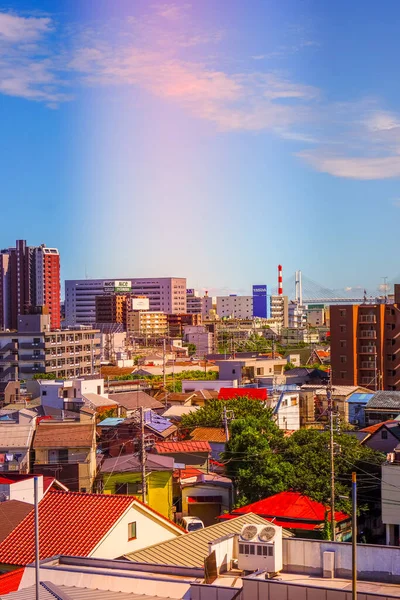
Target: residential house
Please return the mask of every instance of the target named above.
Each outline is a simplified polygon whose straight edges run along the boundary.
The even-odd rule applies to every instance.
[[[178,470],[176,481],[177,487],[179,491],[174,493],[174,502],[177,508],[177,512],[176,517],[185,516],[195,516],[201,519],[206,527],[215,524],[217,518],[224,512],[229,512],[232,507],[233,484],[231,479],[215,473],[205,473],[197,469],[189,469],[187,470]]]
[[[238,535],[245,525],[262,525],[266,526],[272,524],[256,514],[247,514],[226,520],[205,528],[191,532],[174,540],[170,540],[147,548],[140,551],[136,551],[125,555],[124,558],[132,562],[136,563],[152,565],[166,565],[178,567],[193,567],[202,569],[204,575],[204,567],[205,559],[209,554],[210,548],[215,540],[224,539],[232,535]],[[283,530],[283,537],[287,538],[293,535],[286,530]]]
[[[140,428],[140,416],[125,418],[108,418],[100,422],[98,426],[100,433],[100,446],[103,453],[109,457],[115,457],[124,454],[131,454],[139,450]],[[144,427],[146,439],[146,444],[149,448],[156,442],[172,439],[177,435],[177,427],[169,420],[151,410],[144,411]]]
[[[34,418],[25,424],[11,423],[0,421],[0,472],[9,472],[30,473],[30,453],[35,427],[36,418]]]
[[[374,393],[353,393],[347,398],[346,403],[346,421],[351,424],[359,428],[365,427],[365,407],[368,402],[372,397]]]
[[[242,516],[248,514],[256,514],[266,519],[273,521],[274,524],[285,528],[293,533],[298,537],[308,537],[321,538],[323,533],[324,525],[326,517],[329,516],[329,509],[322,504],[313,500],[312,499],[297,492],[288,491],[279,493],[261,500],[233,510],[231,515],[238,516]],[[337,541],[347,541],[351,536],[351,517],[339,511],[335,512],[336,534]],[[229,516],[223,515],[222,518],[229,518]]]
[[[300,407],[301,427],[320,425],[322,427],[324,423],[327,423],[329,418],[328,409],[327,387],[321,387],[317,385],[306,385],[301,386],[300,395]],[[348,406],[347,401],[350,396],[355,393],[369,393],[369,389],[358,386],[345,386],[337,385],[332,388],[331,397],[334,411],[338,414],[341,420],[347,421],[348,417]]]
[[[330,349],[329,347],[325,348],[314,348],[311,353],[309,360],[308,359],[307,364],[313,365],[314,364],[326,365],[330,365],[331,358]]]
[[[197,406],[182,406],[174,404],[165,410],[162,414],[164,417],[169,419],[175,424],[179,424],[183,416],[197,411],[201,407]]]
[[[143,500],[141,461],[137,455],[122,455],[118,457],[105,459],[101,466],[101,470],[99,476],[103,492],[107,494],[126,494],[135,496]],[[146,504],[168,518],[172,518],[172,507],[173,481],[174,461],[172,457],[147,454],[145,465],[147,489]]]
[[[388,420],[396,419],[400,414],[400,391],[376,391],[365,406],[365,422],[367,426],[382,422]]]
[[[394,451],[394,450],[400,442],[400,420],[389,420],[384,422],[368,426],[360,431],[368,435],[360,442],[364,445],[386,454]]]
[[[381,470],[382,475],[381,484],[381,507],[382,521],[386,528],[386,545],[400,546],[400,506],[399,501],[400,479],[400,444],[398,444],[394,450],[393,454],[388,456],[388,461],[382,465]]]
[[[175,468],[185,469],[187,467],[194,467],[206,471],[208,470],[209,461],[211,453],[211,449],[210,444],[206,441],[175,441],[157,442],[152,450],[155,454],[166,456],[171,456],[174,460]]]
[[[130,417],[138,411],[138,409],[142,408],[146,410],[150,409],[158,413],[161,411],[165,410],[165,404],[162,403],[148,394],[141,390],[137,389],[138,390],[113,393],[109,394],[109,398],[117,403],[120,407],[119,416],[126,417]]]
[[[196,441],[202,441],[208,442],[211,448],[211,455],[212,459],[216,460],[220,460],[221,455],[225,450],[225,446],[227,441],[226,437],[226,433],[224,428],[212,427],[196,427],[191,431],[190,436],[191,440]]]
[[[321,369],[312,368],[304,367],[297,367],[290,369],[285,372],[285,383],[291,385],[295,384],[301,386],[307,384],[317,385],[321,386],[326,385],[329,381],[329,373]]]
[[[97,471],[96,452],[96,431],[94,419],[90,422],[68,420],[64,421],[56,421],[52,419],[48,419],[39,421],[33,444],[35,455],[34,472],[53,476],[73,491],[91,491]]]
[[[178,526],[132,496],[111,495],[48,491],[39,504],[40,560],[58,555],[83,556],[112,559],[143,548],[152,544],[157,544],[181,535],[183,531]],[[30,565],[35,559],[34,518],[34,508],[29,514],[0,544],[0,564],[9,567]]]
[[[234,358],[214,360],[219,369],[219,375],[220,379],[237,380],[239,386],[249,383],[255,383],[258,377],[275,376],[284,375],[284,368],[287,363],[286,359],[280,358],[270,358],[257,355],[251,358],[247,357],[241,357],[239,352]]]
[[[300,396],[299,391],[293,390],[295,391],[283,391],[276,394],[272,394],[270,398],[274,416],[279,429],[293,431],[300,429]]]

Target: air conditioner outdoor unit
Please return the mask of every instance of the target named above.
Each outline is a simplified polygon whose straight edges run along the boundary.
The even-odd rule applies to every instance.
[[[245,571],[255,571],[261,569],[270,573],[276,573],[282,570],[283,566],[282,553],[282,528],[273,524],[265,525],[256,525],[248,524],[243,527],[239,536],[238,569]]]

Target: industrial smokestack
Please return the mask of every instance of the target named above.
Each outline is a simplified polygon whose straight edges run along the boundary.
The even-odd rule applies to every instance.
[[[278,265],[278,295],[282,295],[283,293],[283,288],[282,269],[282,265]]]

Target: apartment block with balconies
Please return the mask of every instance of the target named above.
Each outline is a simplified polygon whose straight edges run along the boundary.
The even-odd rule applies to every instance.
[[[390,390],[400,389],[400,305],[394,304],[364,304],[360,305],[331,306],[331,349],[332,383],[338,385],[360,385],[373,390],[385,389]]]
[[[50,326],[50,315],[34,314],[36,315],[23,315],[18,318],[18,331],[0,333],[0,382],[4,382],[22,379],[33,379],[35,375],[52,373],[59,378],[74,377],[98,373],[100,365],[100,348],[98,336],[99,331],[89,327],[85,328],[62,330],[52,330]]]

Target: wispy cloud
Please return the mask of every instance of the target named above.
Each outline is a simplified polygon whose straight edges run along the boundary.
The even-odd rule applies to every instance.
[[[77,35],[69,30],[60,32],[50,16],[22,16],[0,11],[0,93],[45,103],[52,108],[72,97],[71,90],[86,86],[110,87],[129,86],[141,88],[167,102],[176,103],[196,118],[206,121],[217,130],[227,132],[245,131],[258,132],[267,131],[289,142],[300,159],[315,170],[337,177],[364,180],[400,177],[400,115],[384,110],[376,99],[367,98],[356,102],[331,103],[324,98],[323,91],[296,78],[289,73],[265,67],[263,60],[271,58],[271,53],[252,56],[258,68],[236,68],[231,61],[226,69],[223,53],[218,54],[214,49],[227,33],[216,30],[204,30],[192,20],[190,3],[158,3],[146,14],[129,18],[114,31],[107,25],[101,30],[86,30]],[[295,53],[301,49],[319,45],[300,31],[296,31],[296,43],[277,48],[275,54]],[[65,37],[65,47],[59,40]]]

